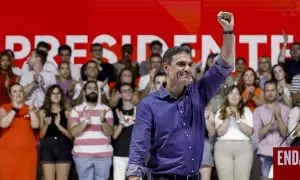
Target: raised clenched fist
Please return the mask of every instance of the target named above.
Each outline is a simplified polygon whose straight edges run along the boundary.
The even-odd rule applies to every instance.
[[[217,16],[218,21],[223,28],[224,31],[231,31],[233,30],[234,22],[234,18],[232,13],[228,12],[224,12],[220,11]]]

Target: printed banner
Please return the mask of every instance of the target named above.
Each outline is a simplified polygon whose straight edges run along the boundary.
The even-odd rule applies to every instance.
[[[83,1],[75,0],[54,1],[20,0],[0,1],[1,8],[0,49],[9,48],[15,50],[16,60],[16,65],[20,66],[39,41],[43,40],[50,43],[52,48],[49,54],[49,60],[61,61],[57,56],[57,49],[60,44],[69,44],[73,50],[72,62],[82,63],[90,58],[90,45],[95,42],[103,43],[104,47],[103,57],[112,63],[117,62],[120,58],[121,45],[127,43],[131,43],[135,46],[133,58],[140,62],[146,60],[149,54],[149,42],[158,39],[164,43],[164,51],[169,47],[183,43],[190,43],[193,48],[194,61],[204,60],[211,51],[219,53],[222,42],[222,30],[217,21],[217,14],[220,10],[233,12],[235,17],[236,57],[241,56],[246,58],[250,66],[256,69],[258,56],[267,55],[272,59],[272,63],[276,64],[279,51],[283,41],[282,34],[283,29],[289,36],[289,43],[300,39],[300,32],[296,25],[300,19],[300,0],[254,0],[250,1],[236,0],[131,0],[87,0]]]
[[[274,180],[286,180],[299,179],[299,175],[297,173],[300,169],[300,147],[282,147],[278,148],[274,148],[273,151],[274,158],[273,160]]]

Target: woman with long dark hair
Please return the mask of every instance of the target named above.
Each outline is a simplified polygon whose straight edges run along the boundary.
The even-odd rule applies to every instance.
[[[264,96],[263,92],[259,86],[259,78],[254,70],[255,69],[249,68],[246,70],[245,70],[238,84],[239,89],[242,93],[242,97],[244,101],[244,104],[249,107],[252,111],[257,107],[263,104],[264,102]]]
[[[216,167],[218,174],[220,180],[249,180],[252,165],[253,157],[252,147],[250,138],[253,133],[253,118],[251,110],[247,107],[244,106],[243,100],[241,94],[240,90],[235,86],[230,87],[224,103],[221,109],[218,110],[215,117],[215,124],[217,136],[217,141],[215,145],[215,151],[214,155]]]
[[[8,90],[10,85],[14,83],[19,82],[19,77],[13,73],[13,60],[8,52],[4,52],[0,54],[0,97],[1,95],[0,101],[0,105],[3,104],[8,103],[10,102],[10,98],[8,94]]]
[[[68,178],[72,162],[72,156],[71,152],[72,146],[72,137],[68,130],[68,120],[70,112],[66,107],[64,93],[59,85],[51,85],[47,90],[44,103],[39,113],[40,119],[40,127],[41,149],[41,159],[43,172],[45,180],[67,180]]]
[[[291,88],[291,85],[286,81],[288,80],[287,75],[284,70],[284,69],[281,65],[277,64],[273,66],[271,71],[272,79],[273,81],[277,82],[277,86],[279,98],[278,100],[284,104],[292,108],[293,104],[292,106]]]
[[[261,89],[264,89],[264,86],[265,82],[272,79],[271,72],[272,66],[270,58],[266,56],[262,56],[259,58],[259,62],[257,71],[260,81],[260,85],[259,85]]]

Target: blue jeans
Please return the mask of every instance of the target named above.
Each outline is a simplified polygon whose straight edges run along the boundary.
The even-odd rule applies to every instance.
[[[268,177],[269,173],[270,170],[273,163],[273,157],[269,156],[262,155],[258,155],[258,158],[260,163],[261,177]]]
[[[77,172],[78,174],[79,180],[108,180],[110,173],[110,169],[112,162],[112,157],[107,158],[89,157],[73,157],[76,167]]]

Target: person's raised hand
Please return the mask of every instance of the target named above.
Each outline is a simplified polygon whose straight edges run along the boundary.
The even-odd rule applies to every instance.
[[[220,11],[217,16],[218,21],[221,26],[222,26],[224,31],[232,31],[234,26],[234,17],[232,13],[228,12],[226,12]]]

